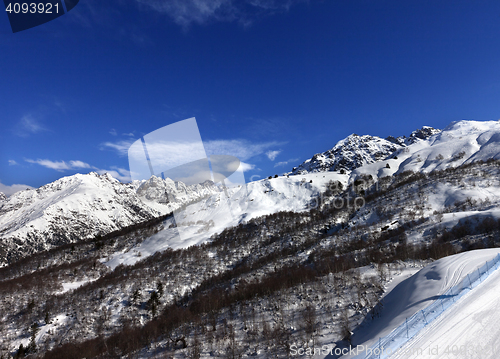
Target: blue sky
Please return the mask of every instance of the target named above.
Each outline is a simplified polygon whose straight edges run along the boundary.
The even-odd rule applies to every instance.
[[[464,119],[487,120],[500,119],[500,1],[486,1],[282,0],[82,0],[70,13],[48,23],[16,34],[11,33],[6,14],[0,16],[0,64],[2,71],[0,86],[0,191],[13,192],[18,184],[37,187],[67,175],[92,171],[108,171],[121,180],[128,180],[127,148],[134,141],[157,128],[195,116],[203,140],[226,154],[237,154],[247,165],[247,180],[285,172],[314,154],[326,150],[351,133],[385,136],[407,135],[424,125],[442,128],[452,121]]]

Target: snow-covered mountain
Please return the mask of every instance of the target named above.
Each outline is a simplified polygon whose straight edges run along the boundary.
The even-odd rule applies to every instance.
[[[366,143],[351,136],[338,151],[356,167],[356,157],[375,162],[352,169],[320,171],[264,179],[224,190],[209,181],[194,187],[155,177],[123,185],[110,177],[93,174],[67,177],[36,190],[19,192],[0,205],[0,242],[5,250],[25,254],[62,242],[85,238],[98,228],[112,228],[156,216],[174,208],[176,228],[171,217],[160,224],[97,243],[75,243],[74,250],[60,247],[2,268],[0,315],[5,320],[0,346],[13,356],[32,341],[27,330],[35,320],[41,327],[35,339],[39,354],[54,352],[51,357],[104,357],[106,352],[148,358],[167,352],[175,358],[184,358],[199,350],[204,357],[245,356],[260,358],[277,357],[293,348],[336,348],[346,341],[374,348],[390,342],[393,329],[402,328],[403,345],[425,347],[439,336],[441,344],[466,344],[484,338],[484,323],[496,339],[494,309],[499,273],[481,277],[483,292],[473,277],[498,252],[500,228],[500,162],[476,163],[500,158],[500,122],[457,121],[440,132],[426,127],[407,138],[368,139]],[[144,333],[156,333],[159,321],[179,320],[177,314],[184,309],[197,314],[166,333],[150,335],[145,348],[137,339]],[[381,186],[346,186],[363,175],[369,176]],[[444,313],[433,322],[423,314],[430,302]],[[466,290],[447,295],[448,288],[464,277]],[[494,247],[486,252],[436,259],[477,248]],[[79,238],[64,237],[59,234],[83,233]],[[462,306],[475,292],[478,296],[466,306]],[[387,157],[373,155],[387,150]],[[464,332],[473,327],[472,336]],[[398,148],[393,153],[386,145]],[[267,323],[282,323],[271,328]],[[457,334],[449,329],[459,327]]]
[[[0,201],[0,261],[5,263],[6,259],[19,257],[20,253],[26,254],[49,248],[54,245],[69,243],[102,235],[169,213],[184,204],[220,190],[212,183],[205,183],[201,185],[187,186],[182,183],[153,177],[140,185],[136,191],[138,183],[124,184],[107,174],[90,173],[85,175],[79,174],[63,178],[39,188],[17,192],[10,197]]]
[[[336,153],[331,159],[323,154],[314,156],[303,168],[308,168],[303,174],[290,175],[247,183],[246,188],[232,193],[229,201],[220,193],[192,204],[178,215],[179,222],[191,222],[191,226],[183,229],[190,234],[180,239],[175,228],[166,228],[137,247],[136,251],[146,255],[169,248],[183,248],[208,241],[212,235],[219,233],[224,229],[254,218],[282,211],[302,212],[309,209],[316,204],[318,194],[324,193],[332,182],[341,184],[344,189],[361,175],[371,175],[375,179],[406,171],[421,171],[428,172],[434,169],[443,169],[458,166],[468,161],[500,158],[500,141],[500,123],[496,121],[483,122],[471,121],[461,121],[451,124],[442,131],[427,127],[415,131],[407,138],[400,138],[401,145],[375,137],[352,135],[341,141],[331,150]],[[442,210],[447,203],[463,200],[470,196],[480,199],[488,197],[493,201],[497,202],[497,196],[489,191],[479,193],[451,187],[446,189],[442,195],[436,196],[428,204],[431,212]],[[117,253],[106,264],[113,267],[121,263],[132,264],[139,260],[133,253]],[[333,171],[327,166],[335,161],[341,162],[350,164],[352,170]],[[361,211],[353,218],[353,222],[373,221],[373,213],[367,215]],[[222,211],[222,207],[228,203],[232,204],[230,210]],[[213,226],[205,230],[205,223],[214,222]],[[161,190],[153,196],[157,198],[162,194]],[[189,214],[189,219],[182,218],[185,214]],[[369,163],[356,168],[359,163]]]
[[[423,126],[423,127],[412,132],[409,137],[402,136],[395,138],[392,136],[387,137],[386,139],[394,143],[398,144],[402,146],[408,146],[417,142],[420,140],[424,140],[442,131],[428,126]]]
[[[3,201],[4,203],[7,199],[7,196],[2,192],[0,192],[0,205]]]
[[[293,168],[290,174],[294,175],[314,172],[337,171],[343,173],[349,173],[355,169],[367,164],[378,162],[385,159],[402,148],[426,139],[441,131],[425,125],[423,128],[415,131],[407,138],[403,136],[398,138],[390,137],[385,139],[375,136],[353,134],[340,141],[330,150],[315,155],[298,166]]]
[[[301,212],[310,209],[315,205],[311,200],[320,193],[324,192],[331,181],[342,184],[343,189],[347,186],[349,175],[332,172],[321,174],[314,173],[298,176],[285,176],[257,181],[249,183],[245,186],[235,187],[228,191],[229,199],[222,190],[192,203],[183,210],[176,213],[177,228],[172,228],[168,226],[158,233],[144,241],[132,250],[128,249],[109,256],[104,264],[112,268],[120,264],[131,265],[147,256],[169,248],[178,249],[200,244],[208,241],[213,235],[221,232],[226,228],[234,226],[257,217],[285,211]],[[169,185],[160,182],[155,189],[162,188]],[[155,191],[157,198],[161,198],[162,190]],[[137,257],[135,253],[141,253],[141,257]],[[159,181],[155,178],[154,183]]]
[[[252,182],[242,189],[232,191],[228,200],[219,187],[210,181],[192,186],[170,180],[153,177],[148,180],[122,184],[108,175],[99,176],[95,173],[66,177],[40,188],[19,192],[0,202],[0,236],[2,243],[0,257],[15,256],[22,252],[26,254],[55,245],[90,238],[169,213],[183,206],[188,206],[184,214],[180,213],[178,222],[192,223],[200,221],[199,228],[195,225],[189,227],[193,232],[192,238],[184,243],[172,239],[175,233],[165,234],[163,246],[181,247],[206,241],[212,235],[248,219],[285,210],[300,211],[307,209],[312,199],[325,190],[329,181],[340,182],[344,187],[360,175],[371,175],[374,180],[409,170],[427,172],[444,169],[475,161],[500,158],[500,121],[459,121],[451,124],[442,131],[427,127],[415,131],[408,137],[382,139],[377,137],[352,135],[338,142],[331,150],[316,155],[295,169],[290,176]]]
[[[143,182],[137,189],[137,195],[149,206],[163,212],[168,213],[180,205],[189,203],[202,197],[205,197],[221,191],[221,188],[217,186],[211,181],[206,181],[200,184],[191,185],[187,185],[182,182],[172,180],[168,178],[164,179],[153,176],[148,180]]]
[[[385,160],[363,166],[353,171],[351,178],[356,178],[359,174],[370,175],[375,179],[407,171],[422,172],[428,173],[434,170],[442,170],[457,167],[463,164],[500,158],[500,121],[474,121],[464,120],[453,122],[438,133],[433,134],[425,140],[418,141],[406,147],[397,150]]]

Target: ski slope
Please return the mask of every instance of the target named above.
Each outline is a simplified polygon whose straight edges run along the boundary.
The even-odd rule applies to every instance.
[[[411,277],[402,282],[394,288],[385,296],[380,316],[372,321],[368,319],[355,329],[351,345],[365,348],[376,348],[381,338],[383,342],[391,342],[390,346],[384,347],[386,353],[400,353],[399,356],[389,356],[393,358],[406,358],[406,354],[401,352],[405,347],[397,351],[404,341],[387,338],[392,332],[414,316],[436,301],[451,288],[463,281],[469,274],[493,259],[500,253],[500,249],[495,248],[466,252],[440,259],[427,266]],[[455,313],[459,322],[463,317],[480,318],[488,313],[481,310],[476,312],[471,306],[470,313],[460,311],[462,304],[469,296],[482,295],[484,290],[488,291],[489,286],[482,284],[468,293],[444,310],[444,314],[425,327],[405,345],[411,345],[424,333],[428,333],[412,348],[431,347],[438,337],[431,329],[451,313]],[[450,333],[450,337],[457,336],[453,340],[457,343],[461,342],[466,343],[470,337],[479,336],[487,326],[482,329],[471,326],[470,331]],[[361,351],[353,355],[345,355],[341,358],[366,358],[367,351]],[[494,271],[489,280],[497,280],[500,287],[499,271]],[[486,297],[494,296],[498,293],[498,289],[492,289]],[[445,325],[444,331],[454,327]],[[429,358],[437,358],[431,354]],[[328,359],[335,356],[327,356]],[[412,328],[410,323],[410,333]],[[464,328],[468,330],[466,324]]]
[[[411,358],[441,358],[445,359],[454,358],[496,359],[500,358],[500,307],[500,271],[496,270],[485,281],[468,293],[416,336],[397,352],[388,358],[394,359]]]

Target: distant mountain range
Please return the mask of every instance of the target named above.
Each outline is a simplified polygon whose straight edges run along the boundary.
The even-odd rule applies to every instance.
[[[124,184],[107,175],[90,174],[65,177],[39,188],[0,197],[0,317],[4,318],[0,349],[14,357],[35,342],[38,355],[47,358],[134,356],[146,358],[166,354],[178,357],[206,356],[267,358],[279,356],[292,348],[292,343],[303,343],[302,349],[327,345],[341,349],[349,343],[375,349],[381,343],[406,343],[410,332],[426,339],[417,346],[426,347],[440,332],[430,324],[438,308],[445,323],[444,336],[458,321],[466,323],[456,336],[462,345],[471,339],[467,330],[475,321],[461,318],[475,308],[461,306],[463,294],[483,304],[481,318],[493,334],[498,316],[491,316],[498,283],[493,257],[499,252],[500,240],[500,122],[458,121],[440,131],[426,126],[407,137],[385,138],[352,135],[336,144],[333,148],[306,161],[297,173],[268,178],[225,189],[209,181],[193,186],[156,177]],[[484,325],[478,325],[473,336],[480,339]],[[401,333],[396,342],[392,333]]]
[[[196,185],[188,186],[183,183],[152,176],[149,180],[124,184],[106,174],[89,173],[65,177],[37,189],[31,189],[18,192],[9,197],[0,193],[0,263],[6,264],[11,260],[64,243],[70,243],[108,233],[167,214],[183,206],[201,200],[199,204],[193,204],[191,213],[200,213],[199,220],[208,223],[213,219],[209,214],[224,201],[220,187],[209,181]],[[286,210],[300,211],[308,204],[313,196],[322,190],[328,181],[335,180],[345,185],[360,175],[370,175],[375,179],[410,170],[427,172],[453,167],[479,160],[500,159],[500,122],[457,121],[452,123],[442,131],[427,126],[415,131],[408,137],[389,137],[385,139],[374,136],[353,134],[338,142],[332,149],[316,155],[293,169],[287,176],[276,179],[253,182],[247,185],[247,192],[240,191],[232,194],[231,203],[245,203],[233,211],[234,218],[226,218],[219,213],[219,224],[191,244],[195,244],[208,239],[209,235],[222,230],[224,226],[235,225],[244,219]],[[307,174],[314,176],[305,178]]]
[[[0,195],[0,261],[5,261],[58,245],[92,238],[98,235],[103,235],[168,213],[193,200],[220,191],[212,182],[190,186],[169,179],[163,180],[153,176],[147,181],[124,184],[107,174],[100,175],[93,172],[88,174],[78,174],[60,179],[37,189],[31,189],[18,192],[7,198],[4,194]]]

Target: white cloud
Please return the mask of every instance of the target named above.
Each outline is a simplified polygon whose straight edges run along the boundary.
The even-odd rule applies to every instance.
[[[238,21],[243,24],[247,25],[260,16],[272,14],[278,12],[288,11],[290,7],[296,4],[308,0],[201,0],[135,0],[140,4],[150,8],[155,11],[166,14],[177,24],[186,27],[193,23],[198,24],[203,24],[212,21],[222,21],[227,22]]]
[[[114,128],[110,130],[109,133],[113,136],[117,136],[117,132]]]
[[[38,164],[44,167],[55,170],[60,171],[75,169],[97,169],[97,168],[86,163],[82,161],[77,160],[73,160],[68,162],[64,161],[53,161],[45,159],[39,159],[35,160],[29,159],[25,159],[26,162],[34,164]]]
[[[64,161],[56,161],[37,159],[39,160],[26,159],[26,162],[34,164],[38,164],[44,167],[52,169],[59,171],[67,170],[71,169],[71,168],[70,164],[69,164]]]
[[[235,10],[232,4],[232,0],[137,0],[138,3],[148,6],[152,9],[161,13],[165,13],[173,19],[175,23],[186,27],[192,23],[202,24],[211,19],[222,20],[226,20],[232,19],[235,15],[233,14]]]
[[[247,163],[243,162],[240,162],[240,169],[244,172],[251,170],[252,170],[256,167],[254,166],[256,165]]]
[[[174,171],[177,181],[186,176],[179,176],[174,170],[180,166],[186,171],[185,165],[214,155],[227,155],[236,157],[240,161],[246,161],[252,157],[266,153],[271,147],[275,147],[284,144],[276,141],[270,142],[256,143],[241,139],[229,140],[215,140],[203,142],[203,147],[201,142],[191,141],[153,141],[146,138],[146,146],[153,172],[158,175],[161,172],[170,171],[169,176],[174,176]],[[128,156],[133,175],[132,179],[147,178],[151,175],[149,165],[146,159],[143,145],[140,140],[132,140],[121,140],[113,142],[106,142],[101,145],[101,149],[111,149],[117,152],[121,156]],[[241,162],[242,170],[247,171],[254,169],[255,165],[243,162]],[[120,180],[131,177],[131,173],[123,174],[116,173],[112,175]],[[267,156],[275,157],[281,151],[275,151]],[[216,172],[224,171],[226,169],[221,169]],[[191,172],[197,173],[201,171]]]
[[[128,155],[128,151],[130,147],[136,140],[135,139],[131,139],[129,140],[122,140],[115,142],[106,142],[101,145],[101,149],[108,148],[115,150],[120,156],[126,156]]]
[[[18,163],[14,160],[8,160],[9,166],[17,165]]]
[[[279,154],[279,153],[283,152],[280,150],[276,150],[272,151],[268,151],[266,152],[266,156],[272,161],[274,161]]]
[[[293,163],[299,161],[299,158],[293,158],[295,159],[290,159],[286,161],[279,162],[274,165],[274,167],[278,167],[285,166],[291,163]]]
[[[263,153],[271,147],[281,146],[285,143],[276,141],[260,143],[253,143],[249,141],[240,139],[235,140],[215,140],[203,142],[207,156],[214,155],[229,155],[234,156],[243,161],[255,156]],[[184,163],[189,162],[184,159],[187,153],[191,153],[194,148],[198,149],[199,143],[163,142],[159,142],[153,143],[147,143],[147,147],[150,158],[159,157],[164,157],[168,154],[168,161],[174,163]],[[122,140],[115,142],[106,142],[101,145],[101,149],[109,148],[115,151],[121,156],[127,156],[129,153],[129,148],[135,142],[134,138],[130,140]],[[135,156],[140,159],[144,156],[141,146],[137,146],[142,151]]]
[[[205,152],[201,142],[183,141],[176,142],[170,141],[156,141],[154,142],[146,142],[148,154],[155,172],[162,171],[195,161],[205,158]],[[143,146],[135,146],[133,150],[129,152],[129,156],[133,156],[135,160],[144,158]]]
[[[78,161],[71,161],[69,162],[72,169],[83,168],[91,168],[95,169],[96,168],[92,166],[87,163],[80,161],[76,160]]]
[[[5,185],[1,183],[0,184],[0,192],[4,193],[5,195],[10,196],[15,193],[26,189],[32,189],[33,187],[26,185],[21,184]]]
[[[29,135],[36,134],[41,132],[48,131],[33,115],[29,114],[24,116],[23,116],[19,122],[15,131],[16,134],[21,137],[28,137]]]
[[[44,167],[62,172],[66,170],[75,170],[88,169],[96,172],[100,174],[109,173],[113,177],[121,181],[126,182],[132,181],[131,180],[130,172],[126,169],[120,168],[115,166],[108,170],[99,168],[91,165],[85,162],[77,160],[65,161],[53,161],[45,159],[39,159],[35,160],[29,159],[25,159],[26,162],[40,165]]]
[[[245,140],[216,140],[204,142],[205,150],[206,148],[207,155],[232,155],[243,161],[263,153],[269,148],[281,145],[282,143],[274,141],[273,142],[255,143]]]

